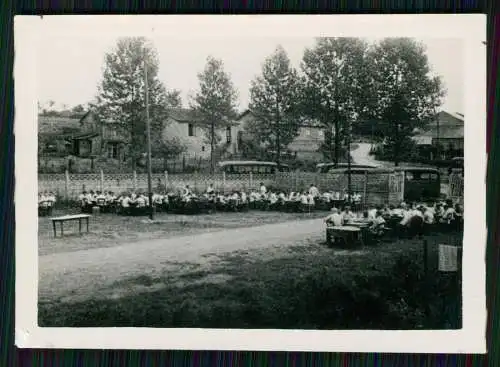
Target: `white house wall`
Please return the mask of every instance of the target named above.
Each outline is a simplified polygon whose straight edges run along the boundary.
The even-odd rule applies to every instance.
[[[210,157],[210,145],[206,141],[206,131],[199,126],[194,125],[194,136],[189,136],[189,124],[184,122],[179,122],[170,118],[169,119],[162,133],[162,139],[167,140],[177,137],[187,146],[186,156],[207,159]],[[231,127],[231,143],[228,148],[228,151],[233,154],[237,153],[238,149],[237,145],[238,131],[238,127]],[[221,137],[221,144],[226,142],[226,129],[218,129],[218,133]]]

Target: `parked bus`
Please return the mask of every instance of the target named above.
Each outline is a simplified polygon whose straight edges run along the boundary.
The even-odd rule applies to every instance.
[[[218,163],[219,170],[228,174],[272,174],[278,172],[278,164],[274,162],[258,161],[224,161]],[[290,172],[290,167],[285,164],[279,164],[279,172]]]

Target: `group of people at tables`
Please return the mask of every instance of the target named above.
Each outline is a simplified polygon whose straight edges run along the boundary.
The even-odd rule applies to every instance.
[[[452,200],[447,200],[423,204],[414,203],[408,204],[403,202],[398,206],[391,206],[385,205],[365,211],[356,213],[352,210],[350,206],[345,206],[342,211],[334,207],[331,210],[331,214],[326,217],[325,221],[328,227],[340,230],[345,227],[358,227],[368,235],[373,238],[379,238],[383,236],[388,232],[392,232],[401,237],[421,235],[429,231],[438,227],[441,229],[460,229],[463,225],[463,207],[458,203],[454,204]]]
[[[197,194],[187,185],[179,192],[165,192],[161,194],[154,193],[152,197],[154,208],[158,211],[167,211],[193,213],[215,210],[220,211],[242,211],[250,209],[265,210],[277,210],[293,212],[309,212],[315,210],[329,210],[337,205],[348,203],[354,208],[360,207],[362,198],[360,194],[354,193],[349,196],[346,192],[325,192],[321,193],[315,185],[311,184],[308,190],[286,193],[282,191],[268,189],[262,182],[257,190],[252,190],[248,192],[235,190],[227,194],[219,192],[210,184],[203,193]],[[79,196],[79,201],[83,212],[91,212],[93,207],[98,206],[103,211],[130,214],[145,212],[149,206],[149,196],[143,192],[125,192],[118,195],[110,191],[84,191]]]
[[[40,216],[50,215],[56,202],[57,201],[56,196],[53,192],[45,191],[44,192],[40,192],[38,195],[38,212]]]

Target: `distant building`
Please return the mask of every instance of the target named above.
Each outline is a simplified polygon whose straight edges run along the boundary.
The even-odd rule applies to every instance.
[[[323,158],[322,154],[319,150],[324,141],[324,133],[323,129],[320,125],[313,122],[303,123],[299,130],[298,136],[287,146],[288,153],[299,159],[310,160],[320,160]],[[250,134],[246,133],[245,129],[252,120],[256,118],[251,110],[247,109],[238,118],[238,123],[239,139],[251,139]]]
[[[102,156],[117,159],[123,158],[125,151],[125,147],[128,141],[128,133],[121,124],[101,123],[92,111],[77,115],[73,115],[68,117],[39,115],[38,120],[38,130],[39,150],[40,154],[51,156],[73,156],[83,158],[88,158]]]
[[[164,125],[162,135],[165,140],[177,138],[187,147],[186,156],[193,158],[201,158],[205,159],[209,158],[211,149],[209,140],[207,134],[210,128],[209,124],[204,121],[191,110],[184,108],[176,108],[170,110],[168,118]],[[227,126],[216,128],[216,134],[221,138],[215,152],[218,159],[235,155],[238,151],[238,123],[234,122]]]
[[[464,115],[456,113],[455,114],[444,111],[440,111],[436,116],[435,120],[430,123],[424,130],[418,132],[413,138],[419,148],[422,157],[430,160],[439,159],[450,159],[454,157],[463,157],[464,153]]]

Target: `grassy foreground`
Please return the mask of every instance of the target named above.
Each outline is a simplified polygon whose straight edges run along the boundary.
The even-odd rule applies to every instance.
[[[45,327],[156,327],[311,329],[440,329],[461,327],[461,292],[455,277],[437,272],[437,243],[458,244],[462,243],[462,233],[429,235],[429,277],[424,278],[422,240],[394,241],[354,251],[328,249],[324,244],[313,243],[289,248],[275,248],[260,252],[236,252],[217,257],[206,266],[181,264],[178,271],[169,271],[155,278],[144,276],[121,282],[108,291],[112,296],[102,296],[106,292],[98,291],[95,298],[77,302],[53,301],[39,304],[39,325]]]

